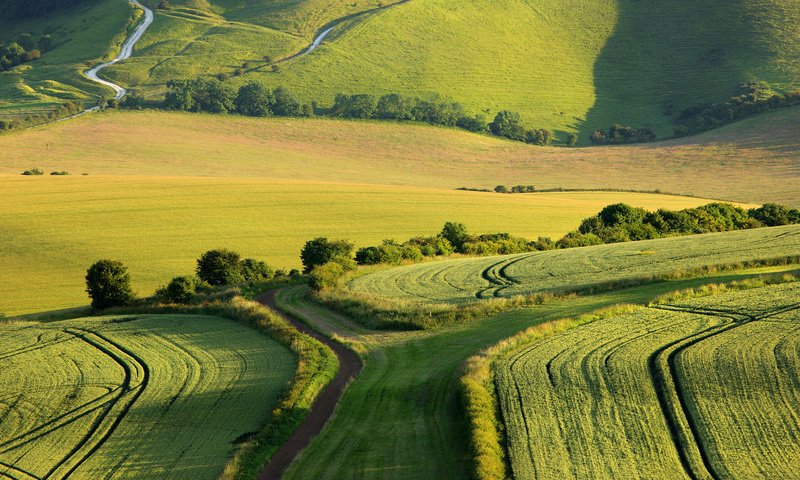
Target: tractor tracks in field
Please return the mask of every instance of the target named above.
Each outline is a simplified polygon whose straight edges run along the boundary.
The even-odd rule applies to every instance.
[[[353,351],[341,344],[313,330],[305,323],[291,315],[286,314],[278,308],[276,300],[277,290],[272,290],[257,297],[256,301],[268,307],[302,333],[308,335],[329,347],[335,354],[339,362],[339,368],[333,380],[319,393],[306,417],[288,439],[271,458],[268,464],[259,472],[258,480],[279,480],[294,460],[311,442],[323,429],[334,413],[339,401],[350,382],[361,372],[363,365],[361,358]]]
[[[29,479],[64,479],[69,477],[87,460],[102,447],[113,434],[146,388],[150,379],[150,370],[146,363],[133,352],[98,332],[79,328],[68,328],[59,332],[79,340],[113,360],[125,372],[122,383],[101,396],[77,406],[37,427],[0,444],[0,453],[8,452],[32,443],[39,439],[89,415],[97,415],[90,425],[88,430],[63,458],[59,459],[43,476],[38,477],[13,465],[0,463],[0,467],[7,470],[1,474],[10,478]],[[51,342],[39,347],[44,348],[53,344]]]

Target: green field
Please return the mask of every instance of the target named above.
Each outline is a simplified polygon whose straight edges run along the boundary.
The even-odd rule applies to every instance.
[[[262,334],[229,320],[207,316],[145,315],[96,317],[39,324],[0,324],[0,475],[13,479],[59,478],[88,479],[104,478],[123,479],[164,478],[177,479],[218,478],[241,438],[262,427],[295,370],[295,360],[290,351]]]
[[[724,265],[800,255],[800,226],[778,227],[688,236],[514,255],[450,260],[401,267],[374,272],[354,279],[350,284],[351,291],[378,296],[428,302],[457,303],[473,302],[478,299],[502,298],[546,292],[580,291],[592,287],[601,287],[608,284],[644,279],[712,265]]]
[[[50,126],[0,135],[0,173],[17,174],[34,166],[76,174],[241,177],[418,186],[451,189],[463,186],[492,189],[496,185],[532,184],[537,188],[623,189],[667,192],[751,203],[777,202],[800,208],[800,191],[794,186],[800,175],[797,162],[800,157],[800,108],[791,108],[754,117],[695,137],[637,146],[564,149],[536,147],[450,129],[405,124],[282,118],[257,119],[234,116],[147,112],[115,112],[86,116]]]
[[[798,325],[800,284],[791,283],[723,294],[638,310],[578,327],[510,351],[496,362],[495,373],[514,478],[794,478],[800,433],[798,387],[794,373],[800,363]]]
[[[0,250],[5,262],[0,274],[0,312],[8,316],[87,304],[84,277],[87,267],[100,258],[119,259],[129,266],[136,290],[147,296],[174,276],[193,273],[199,255],[212,248],[227,247],[281,268],[300,268],[300,250],[306,241],[319,236],[349,239],[364,247],[390,237],[402,241],[416,235],[439,233],[445,222],[455,219],[466,223],[474,232],[505,231],[532,238],[540,235],[561,236],[609,203],[624,202],[649,208],[682,208],[704,204],[705,200],[683,197],[619,193],[558,193],[515,196],[404,187],[276,181],[249,179],[74,176],[70,177],[0,176],[0,189],[6,196],[0,208]]]

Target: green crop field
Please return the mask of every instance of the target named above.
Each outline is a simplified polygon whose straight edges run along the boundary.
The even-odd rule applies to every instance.
[[[800,303],[800,284],[790,283],[684,301],[677,305],[660,305],[597,321],[514,349],[496,363],[496,380],[507,433],[508,447],[514,478],[791,478],[796,476],[796,459],[800,452],[800,396],[794,372],[800,365]]]
[[[23,480],[43,478],[62,479],[218,478],[241,437],[262,427],[294,371],[295,357],[284,347],[260,333],[229,320],[207,316],[145,315],[96,317],[38,324],[0,324],[0,477]]]
[[[516,196],[404,187],[276,181],[247,179],[137,177],[65,176],[61,177],[0,176],[0,190],[5,194],[0,210],[0,250],[5,261],[0,273],[0,312],[11,315],[87,304],[83,280],[87,267],[100,258],[118,259],[129,265],[136,289],[147,296],[174,276],[191,273],[200,254],[212,248],[228,247],[281,268],[300,268],[299,254],[304,242],[318,236],[348,238],[363,246],[389,238],[404,240],[416,235],[438,233],[446,221],[456,219],[467,224],[474,232],[503,231],[534,238],[539,235],[559,236],[576,227],[581,220],[611,203],[624,202],[648,208],[683,208],[707,203],[701,199],[661,195],[587,192],[520,195]]]
[[[653,277],[713,265],[723,265],[800,255],[800,226],[788,226],[679,237],[505,256],[449,260],[408,266],[379,271],[356,278],[349,284],[352,291],[379,296],[431,302],[464,303],[486,298],[507,297],[545,292],[579,291],[592,287]]]
[[[800,107],[760,115],[692,138],[642,145],[567,149],[536,147],[455,130],[407,124],[278,118],[256,119],[233,116],[150,112],[110,112],[88,116],[44,127],[0,135],[0,173],[17,174],[34,166],[76,174],[244,177],[419,186],[450,189],[465,186],[491,189],[496,185],[533,184],[537,189],[558,188],[652,190],[751,203],[779,202],[800,208],[800,191],[794,186],[800,177],[798,162],[800,155]]]

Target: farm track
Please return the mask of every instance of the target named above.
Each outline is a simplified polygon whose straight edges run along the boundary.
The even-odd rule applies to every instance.
[[[276,298],[278,291],[272,290],[257,297],[256,301],[270,308],[301,332],[316,339],[330,348],[338,358],[339,368],[333,380],[320,392],[306,417],[290,437],[271,458],[258,475],[258,480],[279,480],[294,460],[311,442],[323,429],[334,413],[339,400],[349,384],[361,371],[364,364],[356,353],[337,342],[313,330],[305,323],[278,309]]]

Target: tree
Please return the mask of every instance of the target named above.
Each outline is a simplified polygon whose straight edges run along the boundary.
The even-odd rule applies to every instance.
[[[499,193],[508,193],[509,191],[507,187],[503,185],[498,185],[494,188],[494,192]]]
[[[305,243],[301,253],[301,258],[304,268],[304,273],[310,273],[315,267],[320,266],[340,258],[351,259],[353,253],[354,245],[346,240],[330,240],[324,237],[318,237]]]
[[[495,118],[494,121],[489,124],[489,128],[492,134],[511,139],[520,141],[524,141],[526,136],[524,127],[522,125],[521,118],[518,113],[505,110],[498,113]]]
[[[163,292],[165,298],[168,302],[173,303],[184,304],[188,303],[193,299],[198,287],[200,283],[199,279],[193,276],[180,276],[172,279]]]
[[[231,285],[243,282],[244,280],[240,263],[241,259],[238,253],[225,249],[218,249],[208,251],[201,255],[197,262],[197,267],[196,271],[199,278],[213,286]]]
[[[488,126],[485,117],[481,115],[477,115],[473,117],[467,116],[461,116],[458,120],[456,126],[465,130],[477,133],[483,133],[488,130]]]
[[[526,143],[538,145],[542,146],[550,144],[552,138],[552,134],[549,130],[545,129],[536,129],[527,132],[525,139]]]
[[[376,108],[376,117],[383,119],[408,120],[414,119],[413,110],[415,101],[395,93],[382,96],[378,101]]]
[[[265,117],[273,115],[272,108],[275,103],[275,98],[272,91],[262,84],[258,82],[249,82],[239,88],[237,96],[234,102],[235,107],[238,112],[243,115],[258,117]]]
[[[273,93],[275,100],[273,111],[277,116],[300,116],[304,113],[302,107],[299,101],[295,98],[293,94],[283,87],[278,87]]]
[[[749,215],[763,224],[767,226],[778,226],[796,223],[792,210],[782,205],[771,203],[766,203],[760,207],[749,210]]]
[[[467,229],[464,224],[455,222],[447,222],[444,226],[440,235],[443,238],[449,241],[456,251],[460,251],[469,237]]]
[[[618,203],[616,204],[608,205],[601,210],[598,216],[604,225],[609,227],[621,224],[630,224],[641,223],[645,217],[646,211],[641,208],[635,208],[623,203]]]
[[[91,304],[94,309],[103,309],[116,306],[123,306],[131,304],[135,299],[130,283],[130,276],[125,266],[120,261],[106,260],[100,260],[89,268],[86,275],[87,292],[92,300]]]

